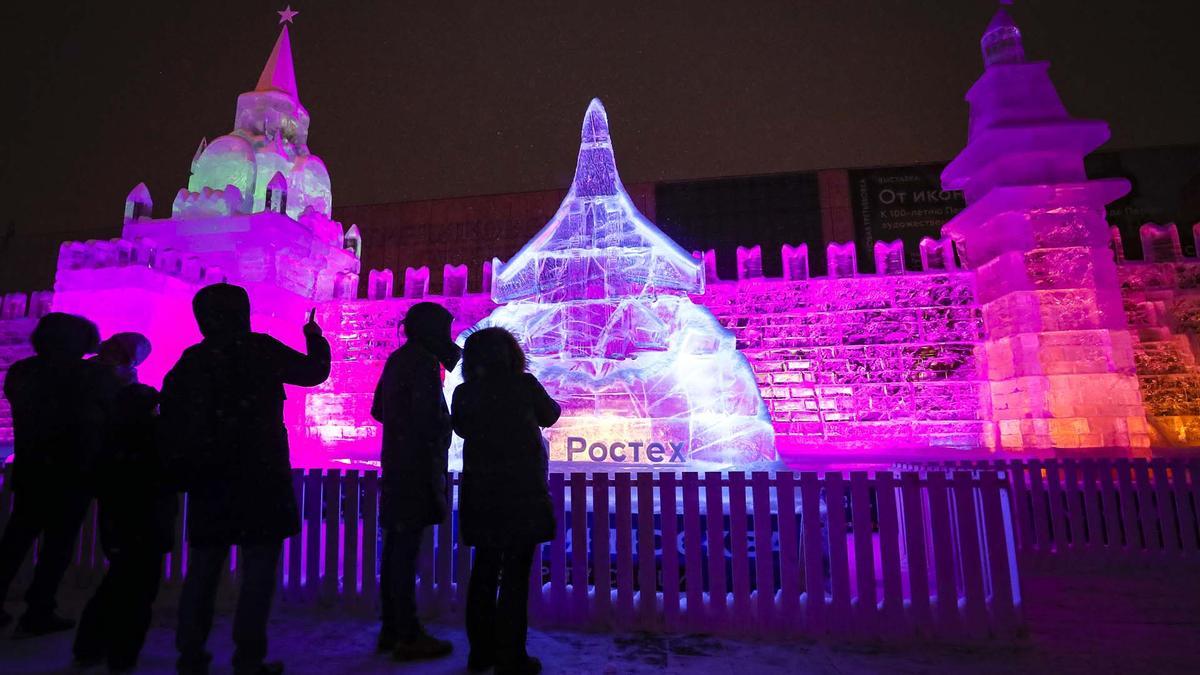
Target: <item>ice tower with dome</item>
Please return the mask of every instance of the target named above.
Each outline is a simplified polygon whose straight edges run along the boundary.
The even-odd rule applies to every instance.
[[[133,188],[126,200],[120,240],[65,243],[60,253],[53,298],[54,310],[79,313],[95,320],[104,334],[129,329],[152,336],[155,351],[141,369],[143,381],[156,385],[184,347],[200,339],[189,307],[192,294],[203,285],[224,281],[246,286],[252,298],[254,328],[297,346],[303,345],[299,329],[309,308],[329,300],[356,296],[361,238],[353,226],[347,230],[331,219],[332,199],[330,177],[323,161],[308,148],[310,117],[298,94],[289,30],[284,25],[253,89],[238,96],[232,132],[202,143],[192,162],[188,186],[177,191],[167,218],[153,218],[153,200],[144,183]]]
[[[242,195],[241,211],[250,213],[267,209],[268,190],[277,173],[286,184],[287,202],[282,211],[293,218],[298,218],[309,208],[328,218],[332,207],[330,178],[323,161],[308,149],[309,114],[299,99],[287,25],[281,31],[254,89],[237,97],[234,131],[201,145],[193,162],[188,187],[190,192],[200,192],[205,188],[221,191],[232,184]]]

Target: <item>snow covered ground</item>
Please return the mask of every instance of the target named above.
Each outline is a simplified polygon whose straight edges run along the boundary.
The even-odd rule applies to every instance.
[[[530,631],[530,652],[543,658],[548,673],[801,673],[1067,673],[1200,672],[1200,565],[1168,571],[1149,565],[1117,571],[1091,572],[1058,563],[1059,571],[1025,572],[1025,597],[1030,636],[1015,644],[885,646],[803,640],[786,644],[727,640],[701,636],[663,636],[639,634],[592,634],[563,631]],[[374,653],[375,622],[278,604],[271,628],[271,657],[285,660],[289,673],[465,673],[466,637],[460,625],[433,625],[432,630],[454,641],[456,654],[446,659],[417,665],[397,665]],[[73,673],[69,665],[71,634],[24,640],[0,639],[0,673]],[[141,673],[172,672],[172,615],[165,611],[157,620],[143,655]],[[220,619],[211,639],[217,666],[213,673],[227,673],[231,651],[229,619]],[[19,603],[9,603],[9,612],[20,609]]]

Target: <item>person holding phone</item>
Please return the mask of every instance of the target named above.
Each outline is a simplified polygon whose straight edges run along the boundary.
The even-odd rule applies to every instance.
[[[188,567],[180,602],[177,640],[179,673],[206,673],[211,656],[205,648],[212,623],[217,586],[231,546],[237,545],[242,580],[233,627],[235,673],[277,673],[283,671],[282,663],[267,663],[267,622],[283,540],[300,531],[299,512],[293,491],[287,434],[283,418],[284,384],[313,387],[327,380],[330,370],[330,347],[312,313],[303,328],[307,354],[296,351],[267,334],[251,332],[249,295],[242,287],[221,283],[202,288],[193,299],[193,310],[204,340],[187,349],[164,379],[159,413],[168,447],[168,468],[189,494],[187,528],[189,544]]]

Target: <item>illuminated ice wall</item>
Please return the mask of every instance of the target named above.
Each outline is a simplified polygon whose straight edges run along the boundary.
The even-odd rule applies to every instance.
[[[531,370],[563,407],[563,418],[547,432],[551,460],[592,464],[739,467],[775,460],[774,432],[748,360],[736,350],[735,339],[706,308],[694,304],[688,294],[704,293],[704,267],[654,226],[632,205],[616,169],[606,112],[599,100],[593,100],[586,111],[574,180],[558,211],[538,234],[507,263],[492,262],[492,301],[502,305],[476,327],[503,326],[519,337],[529,356]],[[448,394],[459,381],[455,372],[446,382]]]

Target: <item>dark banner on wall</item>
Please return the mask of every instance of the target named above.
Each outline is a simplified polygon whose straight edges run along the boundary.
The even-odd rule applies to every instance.
[[[1200,144],[1095,153],[1084,161],[1089,178],[1125,177],[1131,184],[1131,193],[1107,206],[1108,223],[1119,228],[1126,256],[1132,259],[1143,258],[1139,233],[1141,225],[1151,222],[1162,224],[1173,222],[1177,225],[1185,255],[1196,255],[1196,247],[1191,226],[1200,220]]]
[[[855,222],[856,242],[860,271],[874,271],[874,246],[876,241],[904,241],[906,268],[920,271],[919,241],[925,237],[939,238],[942,225],[966,206],[960,191],[942,191],[940,175],[945,164],[924,164],[904,167],[890,167],[849,170],[851,204]]]
[[[761,245],[763,272],[769,276],[782,276],[781,245],[808,243],[812,275],[825,274],[824,250],[818,178],[816,173],[800,172],[783,174],[663,183],[657,184],[655,194],[658,227],[687,251],[716,249],[719,276],[723,279],[736,279],[736,247]]]

